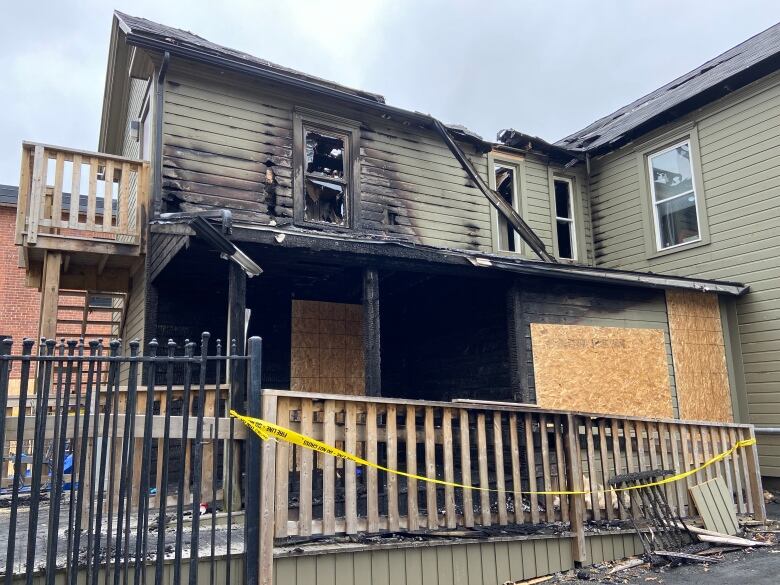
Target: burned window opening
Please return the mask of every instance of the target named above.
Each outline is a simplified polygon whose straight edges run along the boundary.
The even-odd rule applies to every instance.
[[[514,168],[507,166],[496,164],[494,168],[496,191],[503,200],[513,208],[517,209],[516,181]],[[515,231],[512,226],[501,213],[498,217],[498,250],[513,252],[519,251],[519,246],[517,240]]]
[[[304,127],[304,146],[305,150],[303,218],[308,222],[321,223],[338,226],[346,226],[348,222],[348,179],[345,161],[348,157],[347,144],[347,136],[336,133]]]
[[[556,230],[558,249],[558,256],[563,259],[576,260],[576,249],[575,226],[573,203],[573,195],[572,182],[567,179],[554,179],[554,197]]]

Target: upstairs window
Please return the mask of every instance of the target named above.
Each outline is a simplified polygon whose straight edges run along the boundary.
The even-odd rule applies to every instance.
[[[519,212],[519,198],[517,176],[515,167],[496,162],[494,165],[495,185],[496,192],[513,208]],[[521,249],[519,236],[503,214],[497,214],[498,232],[498,249],[502,251],[516,252],[520,252]]]
[[[357,150],[357,128],[333,123],[328,119],[309,118],[296,112],[295,121],[295,190],[294,213],[296,222],[314,226],[328,226],[347,229],[355,224],[356,204],[355,154]]]
[[[555,224],[557,239],[557,254],[560,259],[577,260],[577,254],[573,192],[573,184],[570,179],[562,178],[553,178],[553,184],[554,188]]]
[[[648,162],[655,233],[657,250],[664,250],[701,240],[699,219],[697,208],[697,197],[691,161],[691,141],[687,140],[648,156]]]

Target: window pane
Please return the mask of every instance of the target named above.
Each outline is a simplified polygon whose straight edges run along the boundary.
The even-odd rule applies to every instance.
[[[686,143],[669,151],[651,157],[652,180],[654,188],[655,200],[660,201],[693,190],[692,173],[691,169],[689,144]]]
[[[556,216],[564,218],[572,218],[570,190],[571,185],[568,181],[554,181],[555,196]]]
[[[343,187],[339,184],[307,177],[305,181],[304,212],[304,220],[309,221],[339,225],[345,225],[346,211],[346,206]]]
[[[692,192],[690,195],[657,204],[658,226],[661,247],[665,248],[699,239],[699,233],[697,215],[695,203],[695,197]]]
[[[514,169],[505,166],[495,165],[495,177],[496,191],[510,206],[515,207],[515,188]],[[501,213],[498,220],[499,228],[499,249],[506,251],[516,251],[514,231],[511,225]]]
[[[572,232],[572,224],[569,222],[561,221],[557,221],[557,227],[558,249],[559,257],[567,259],[574,259],[573,251]]]
[[[320,174],[325,176],[344,179],[344,137],[306,129],[305,135],[306,172]]]

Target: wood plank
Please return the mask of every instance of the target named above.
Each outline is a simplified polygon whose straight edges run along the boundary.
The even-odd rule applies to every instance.
[[[417,475],[417,443],[416,420],[416,410],[414,406],[406,406],[406,446],[407,474]],[[412,478],[407,478],[407,490],[408,530],[413,531],[419,529],[418,493],[417,488],[417,480]]]
[[[739,514],[745,514],[747,510],[745,498],[745,494],[743,491],[743,486],[741,465],[742,465],[740,449],[738,449],[731,455],[735,482],[735,498],[738,508]],[[736,430],[730,427],[729,432],[729,448],[736,444],[738,437]]]
[[[37,244],[37,239],[40,217],[44,201],[44,195],[46,187],[47,159],[45,149],[40,145],[36,145],[34,149],[32,180],[29,207],[26,229],[27,233],[27,244]]]
[[[745,488],[747,500],[747,508],[748,512],[758,516],[766,515],[760,511],[756,514],[757,508],[763,507],[763,493],[761,487],[760,472],[758,463],[757,446],[738,449],[738,451],[742,451],[741,455],[745,478]],[[742,429],[739,435],[741,440],[753,438],[752,431],[748,429]]]
[[[565,440],[563,435],[560,415],[554,415],[554,428],[556,463],[557,471],[555,489],[558,491],[568,491],[566,487],[567,483],[566,472],[566,467],[564,462],[565,456],[564,444]],[[567,496],[563,495],[559,497],[562,522],[569,522],[569,501],[572,496]]]
[[[519,524],[525,521],[524,517],[523,506],[521,477],[520,454],[518,435],[517,415],[514,413],[509,413],[509,420],[510,444],[510,455],[512,470],[513,494],[514,522]]]
[[[386,443],[388,467],[391,469],[398,469],[398,448],[397,425],[397,406],[392,404],[387,406],[386,419]],[[388,508],[388,529],[391,531],[396,531],[400,529],[400,518],[398,494],[398,475],[390,473],[387,476]]]
[[[79,211],[81,184],[82,159],[80,154],[74,154],[73,159],[72,176],[70,194],[70,199],[68,213],[68,228],[77,228],[79,225]]]
[[[711,442],[712,440],[709,428],[701,426],[700,431],[702,440],[703,456],[703,462],[709,461],[712,457],[713,453]],[[711,480],[714,476],[714,466],[710,465],[705,468],[705,476],[706,480]]]
[[[613,461],[615,475],[619,475],[623,474],[622,455],[620,444],[618,421],[613,418],[610,423],[610,429],[612,441]],[[618,512],[621,519],[626,519],[627,515],[627,511],[621,506],[618,507]],[[622,497],[622,495],[612,494],[615,499]]]
[[[701,443],[702,438],[701,436],[700,427],[696,425],[691,425],[689,428],[692,444],[692,454],[694,466],[696,468],[700,466],[703,462]],[[705,480],[703,471],[699,471],[693,475],[694,481],[698,482],[702,482]]]
[[[278,441],[275,459],[276,468],[275,485],[275,537],[282,538],[287,537],[287,530],[289,511],[289,481],[291,445],[285,441]],[[289,425],[290,417],[290,402],[284,398],[277,398],[277,419],[281,425],[285,426]],[[325,532],[325,522],[326,514],[324,510],[323,515],[323,533],[332,534],[332,532]],[[328,498],[323,496],[323,511],[328,505]],[[333,491],[332,485],[329,491]]]
[[[731,457],[725,457],[722,461],[724,474],[727,487],[730,494],[734,495],[734,485],[732,472]],[[718,429],[720,440],[720,450],[724,451],[730,448],[727,429],[723,428]]]
[[[373,467],[368,467],[365,471],[367,479],[367,510],[368,532],[374,533],[379,531],[379,507],[378,476],[377,469]],[[377,436],[377,404],[368,404],[366,407],[366,459],[373,463],[378,463]]]
[[[599,450],[602,470],[605,513],[607,519],[610,520],[614,519],[614,514],[612,493],[608,491],[608,482],[610,478],[609,455],[607,447],[606,430],[606,424],[604,418],[598,420]]]
[[[725,484],[721,478],[716,478],[689,488],[690,492],[697,509],[703,520],[706,529],[729,535],[735,535],[739,531],[739,527],[732,498],[727,492]]]
[[[299,516],[298,523],[300,536],[307,536],[311,534],[312,526],[312,520],[313,492],[312,488],[313,470],[313,451],[306,448],[297,448],[300,468],[299,489]],[[306,436],[312,436],[313,414],[313,408],[312,401],[301,399],[300,424],[301,433]],[[355,453],[348,448],[348,452]]]
[[[273,581],[273,555],[274,529],[276,450],[277,446],[277,441],[262,441],[261,452],[262,461],[261,476],[261,482],[258,488],[260,492],[260,500],[263,504],[260,508],[260,550],[259,554],[260,568],[260,585],[270,585]],[[273,396],[262,396],[263,419],[275,424],[277,420],[277,398]]]
[[[643,421],[635,421],[637,448],[638,471],[645,471],[651,468],[647,460],[645,446],[645,435],[646,429]]]
[[[679,425],[669,425],[672,462],[675,473],[680,473],[682,470],[680,462]],[[676,492],[677,512],[681,517],[687,514],[687,507],[686,490],[683,481],[675,481],[674,486]]]
[[[459,419],[461,466],[461,483],[465,486],[471,486],[471,465],[470,448],[471,450],[469,423],[469,411],[464,409],[459,411]],[[474,527],[474,519],[472,490],[468,489],[462,489],[463,507],[463,520],[466,527]]]
[[[574,491],[583,491],[583,476],[581,466],[581,453],[579,437],[579,421],[572,415],[566,415],[566,459],[568,463],[567,473],[568,479],[567,490]],[[570,521],[571,530],[575,535],[572,545],[572,555],[574,560],[583,564],[587,560],[586,551],[586,540],[584,532],[584,524],[586,517],[585,502],[584,495],[573,495],[571,499]],[[598,507],[597,502],[594,509]],[[590,422],[589,417],[586,422]],[[586,423],[586,433],[588,427]]]
[[[432,407],[426,407],[424,419],[425,441],[426,476],[431,479],[436,479],[435,445],[436,441],[434,423],[434,412]],[[431,482],[425,482],[426,492],[426,502],[428,525],[429,529],[435,529],[439,527],[438,508],[436,494],[436,484]]]
[[[102,225],[102,231],[110,231],[112,227],[113,211],[113,196],[114,174],[114,162],[110,160],[105,161],[104,180],[103,210]]]
[[[454,472],[454,461],[452,427],[452,409],[443,409],[442,414],[442,430],[443,440],[442,444],[444,463],[444,481],[452,483],[455,481]],[[457,527],[457,523],[454,492],[454,487],[447,485],[444,490],[445,496],[445,514],[446,526],[451,529]]]
[[[23,245],[23,237],[22,232],[26,231],[26,225],[29,213],[29,207],[32,183],[32,160],[33,151],[23,146],[21,156],[21,164],[19,185],[17,203],[15,230],[15,245]]]
[[[525,433],[525,441],[526,461],[528,472],[529,486],[528,491],[533,492],[537,491],[536,465],[533,434],[533,419],[531,413],[526,413],[524,417]],[[538,497],[534,494],[529,494],[530,515],[532,524],[538,524],[540,519],[538,501]]]
[[[482,488],[490,488],[489,483],[486,432],[485,427],[486,417],[484,412],[477,413],[477,448],[479,456],[478,462],[479,470],[479,486]],[[481,525],[487,526],[491,526],[491,516],[489,492],[482,490],[480,494]]]
[[[723,478],[715,478],[711,486],[714,496],[716,489],[719,495],[717,496],[725,503],[722,513],[724,516],[724,520],[730,525],[730,529],[735,531],[728,534],[737,534],[740,528],[736,516],[736,507],[734,502],[733,495],[729,492],[727,487]]]
[[[52,196],[51,214],[52,226],[56,228],[61,226],[62,218],[63,188],[64,172],[64,154],[61,152],[57,152],[55,162],[55,169],[54,184]]]
[[[687,425],[680,425],[679,428],[681,440],[683,459],[683,471],[686,472],[690,471],[693,467],[691,451],[691,447],[689,445],[689,430]],[[694,483],[693,476],[689,476],[685,479],[686,493]],[[686,509],[689,514],[690,512],[690,502],[688,502]]]
[[[598,472],[596,464],[592,420],[589,416],[585,418],[586,444],[589,477],[591,492],[591,504],[593,519],[599,522],[601,515],[598,494]]]
[[[118,193],[117,212],[117,228],[120,233],[126,233],[128,230],[128,215],[130,191],[130,182],[131,166],[127,163],[123,163],[121,169],[121,175]],[[141,178],[141,173],[137,172],[137,180],[136,189],[140,188],[139,182]]]
[[[346,530],[347,534],[354,534],[358,531],[357,520],[357,494],[356,471],[356,465],[353,461],[346,460],[344,463],[345,485],[345,514]],[[345,439],[345,451],[349,453],[355,453],[357,445],[357,404],[348,400],[345,404],[345,421],[344,425]]]
[[[549,451],[549,442],[547,420],[545,414],[540,414],[539,419],[540,445],[543,473],[544,491],[548,492],[552,491],[550,462]],[[549,494],[545,494],[544,498],[545,502],[545,518],[547,522],[555,522],[554,501],[553,496]]]
[[[97,231],[98,227],[96,222],[97,182],[99,159],[95,157],[89,158],[90,171],[88,185],[86,222],[86,229]]]
[[[504,457],[502,414],[500,411],[494,411],[493,416],[494,454],[496,481],[498,522],[500,526],[508,524],[507,514]]]
[[[323,534],[335,534],[335,504],[336,482],[336,461],[335,457],[327,456],[322,459],[323,479],[323,518],[322,522],[323,530]],[[336,446],[336,422],[335,418],[336,410],[336,405],[334,400],[326,400],[323,405],[323,440],[327,445]]]
[[[659,438],[659,443],[661,462],[663,469],[668,470],[673,470],[671,463],[671,457],[669,451],[669,441],[666,440],[670,438],[669,426],[664,423],[660,423],[658,426]],[[676,499],[676,492],[673,484],[665,484],[663,487],[667,501],[670,505],[677,506],[679,505]]]

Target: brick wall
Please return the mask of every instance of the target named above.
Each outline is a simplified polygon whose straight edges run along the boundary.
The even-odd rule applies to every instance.
[[[25,270],[18,267],[18,247],[14,245],[16,211],[15,207],[0,206],[0,290],[3,296],[0,306],[0,335],[14,337],[14,353],[21,352],[21,340],[25,337],[37,338],[40,307],[40,295],[36,288],[28,288],[25,284]],[[18,369],[12,373],[12,378],[18,378],[19,374]]]

